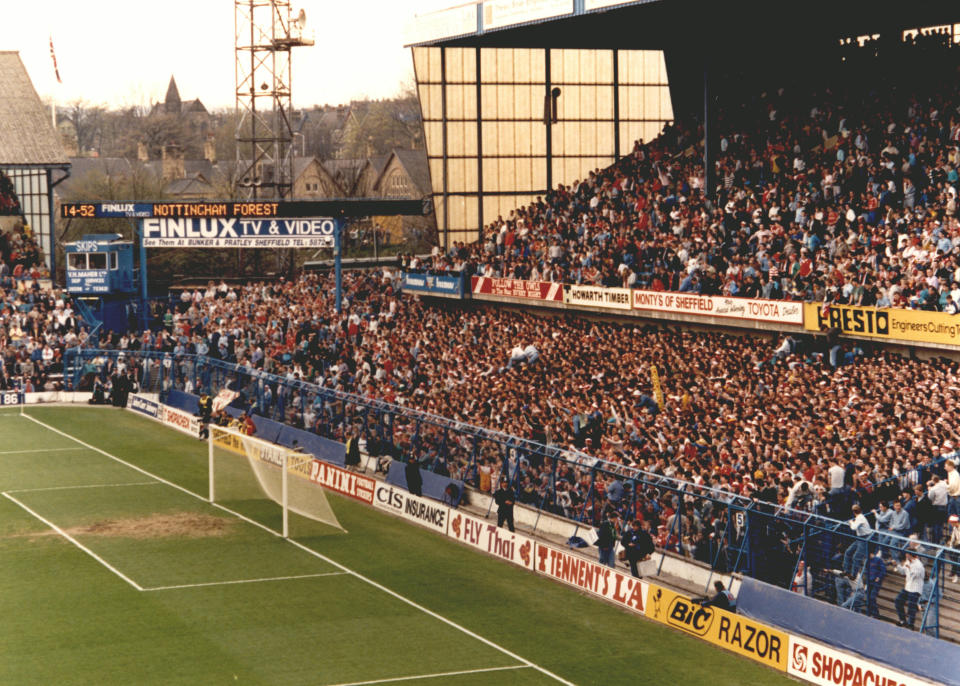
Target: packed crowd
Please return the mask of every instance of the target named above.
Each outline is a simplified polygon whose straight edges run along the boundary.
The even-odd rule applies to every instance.
[[[348,274],[344,314],[334,315],[328,278],[309,274],[295,281],[232,287],[222,284],[183,293],[179,306],[166,314],[164,329],[135,336],[116,335],[106,343],[122,349],[201,354],[269,373],[396,404],[570,450],[571,463],[556,466],[535,456],[515,455],[510,465],[520,501],[597,522],[610,502],[625,515],[645,517],[670,508],[641,496],[631,513],[612,473],[592,484],[584,456],[684,480],[728,494],[755,498],[844,519],[856,501],[868,510],[904,495],[925,497],[928,476],[939,481],[936,506],[946,505],[942,476],[915,469],[960,444],[955,391],[960,389],[960,370],[955,362],[914,360],[852,347],[843,357],[850,364],[831,366],[826,342],[815,339],[774,341],[715,333],[694,333],[565,317],[544,317],[483,308],[444,307],[399,295],[391,279],[371,274]],[[488,490],[498,480],[504,457],[496,445],[483,445],[475,461],[472,445],[443,439],[441,428],[424,423],[419,429],[397,422],[392,430],[396,451]],[[306,394],[292,394],[281,385],[260,383],[247,394],[260,412],[336,437],[344,436],[343,410]],[[939,541],[921,506],[910,529]],[[666,403],[658,408],[649,372],[656,365]],[[672,542],[676,547],[695,546],[697,526],[683,528],[691,538]]]
[[[960,152],[959,75],[954,73],[949,84],[938,81],[921,90],[853,88],[813,93],[769,92],[736,110],[736,116],[720,115],[718,150],[713,151],[716,194],[705,198],[701,128],[681,122],[667,126],[655,141],[637,142],[631,155],[570,185],[561,185],[534,202],[486,225],[477,244],[457,243],[414,267],[522,279],[780,299],[796,299],[957,312],[960,307],[960,225],[957,210]]]
[[[28,391],[55,390],[61,386],[64,350],[82,343],[86,337],[82,324],[74,313],[71,299],[63,290],[51,288],[39,248],[24,225],[18,222],[11,232],[0,232],[0,359],[0,389],[23,388]]]

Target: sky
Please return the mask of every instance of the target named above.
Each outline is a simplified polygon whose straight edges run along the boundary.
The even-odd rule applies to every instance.
[[[45,101],[52,97],[63,106],[78,100],[112,108],[150,104],[164,98],[171,74],[176,78],[182,100],[200,98],[209,109],[234,107],[234,0],[34,0],[30,2],[3,1],[0,25],[0,50],[18,50],[37,91]],[[390,97],[414,81],[410,50],[403,48],[403,27],[413,15],[458,3],[448,0],[293,0],[294,13],[304,8],[308,19],[305,35],[314,37],[316,45],[293,49],[293,105],[297,108],[318,104],[337,104],[364,97],[377,98]],[[56,83],[48,44],[52,36],[62,84]]]

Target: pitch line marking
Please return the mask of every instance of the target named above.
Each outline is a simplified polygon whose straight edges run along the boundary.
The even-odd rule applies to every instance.
[[[145,481],[143,482],[132,482],[104,484],[71,485],[61,486],[18,489],[10,489],[5,493],[21,493],[86,489],[134,486],[161,485],[159,481]]]
[[[163,591],[205,587],[278,581],[347,575],[345,571],[332,572],[286,576],[222,581],[188,584],[174,585],[157,587],[143,588],[143,592]]]
[[[43,449],[34,449],[14,450],[0,451],[0,455],[18,454],[39,453],[51,452],[70,451],[76,451],[78,448],[45,448]]]
[[[78,548],[138,591],[144,591],[142,587],[94,552],[85,546],[65,531],[50,521],[46,519],[15,498],[7,492],[3,492],[2,495],[44,524]]]
[[[367,686],[375,684],[429,679],[452,676],[483,673],[531,668],[529,664],[508,666],[457,671],[429,674],[416,675],[401,677],[337,684],[331,686]]]
[[[385,586],[308,547],[288,537],[286,541],[311,555],[332,565],[410,606],[484,644],[510,657],[566,686],[577,686],[573,683],[486,638],[392,590]],[[237,512],[217,503],[211,503],[207,498],[141,468],[60,430],[28,414],[23,414],[25,418],[58,434],[72,440],[138,472],[209,504],[269,533],[275,537],[282,538],[282,534]]]

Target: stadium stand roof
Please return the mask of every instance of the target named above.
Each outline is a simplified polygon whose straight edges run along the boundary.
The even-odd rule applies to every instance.
[[[746,41],[745,45],[755,49],[758,44],[794,45],[815,43],[824,38],[878,33],[951,23],[960,20],[960,4],[953,0],[930,0],[918,3],[879,3],[865,0],[807,0],[801,3],[772,3],[766,0],[591,0],[482,0],[418,15],[407,26],[405,42],[409,45],[450,46],[657,49],[687,45],[696,53],[701,41],[730,47],[734,41]]]
[[[43,106],[17,51],[0,51],[0,166],[8,167],[13,166],[46,165],[66,166],[68,162],[67,156],[60,143],[51,123],[49,111]]]

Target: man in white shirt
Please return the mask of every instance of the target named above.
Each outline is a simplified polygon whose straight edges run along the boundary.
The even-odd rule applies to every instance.
[[[935,475],[927,484],[928,489],[927,493],[931,504],[935,512],[935,517],[931,528],[932,534],[929,540],[934,543],[939,543],[943,535],[943,528],[947,518],[947,510],[948,498],[947,483]]]
[[[947,509],[948,515],[960,515],[960,474],[957,470],[955,460],[947,460],[945,464],[948,500]]]
[[[833,456],[830,460],[830,466],[828,470],[828,475],[830,487],[830,495],[835,495],[843,491],[845,471],[844,467],[840,465],[838,460]]]
[[[923,585],[925,574],[924,566],[914,553],[907,552],[904,562],[896,566],[896,571],[905,575],[905,582],[904,587],[895,599],[895,605],[899,617],[898,626],[906,626],[913,631],[919,600]]]
[[[859,504],[855,504],[852,509],[854,517],[848,521],[849,527],[858,538],[850,544],[844,554],[843,563],[843,571],[852,578],[860,574],[867,557],[867,544],[866,537],[870,535],[871,529],[868,521],[863,514]]]

